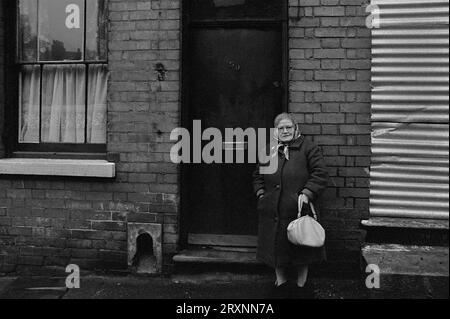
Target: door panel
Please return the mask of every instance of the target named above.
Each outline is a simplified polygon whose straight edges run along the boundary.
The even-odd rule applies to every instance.
[[[224,128],[250,128],[271,127],[274,116],[282,110],[282,43],[281,30],[274,28],[192,28],[190,32],[189,62],[189,75],[187,83],[189,87],[189,123],[192,124],[192,120],[201,120],[203,129],[210,127],[220,128],[224,137]],[[202,234],[257,235],[257,215],[254,196],[252,192],[252,173],[256,164],[250,164],[193,164],[187,165],[188,188],[187,192],[189,229],[189,233]]]

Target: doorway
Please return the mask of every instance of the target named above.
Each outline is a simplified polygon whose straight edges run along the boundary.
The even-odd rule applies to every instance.
[[[271,128],[275,115],[286,109],[287,59],[286,22],[283,18],[286,8],[284,1],[274,0],[192,0],[184,2],[183,61],[183,123],[192,133],[192,124],[194,120],[201,120],[202,129],[211,127],[218,128],[224,137],[225,128]],[[247,164],[184,164],[182,171],[182,235],[186,243],[214,246],[251,246],[256,245],[258,218],[256,208],[256,201],[252,188],[252,174],[256,167],[254,163]]]

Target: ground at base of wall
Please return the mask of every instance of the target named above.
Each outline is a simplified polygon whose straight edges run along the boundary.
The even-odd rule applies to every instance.
[[[0,299],[272,299],[273,283],[272,278],[264,277],[257,281],[240,278],[236,280],[209,280],[185,281],[170,277],[107,276],[101,275],[89,275],[80,279],[80,289],[66,289],[64,277],[6,277],[0,278]],[[374,296],[364,285],[363,280],[355,278],[310,278],[310,285],[315,299],[355,299],[390,298],[390,295],[382,295]],[[397,295],[392,298],[430,298],[430,295],[407,294]],[[448,290],[435,293],[434,298],[448,298]]]
[[[107,276],[98,276],[94,275],[81,279],[80,289],[65,289],[65,278],[44,277],[21,277],[10,279],[4,278],[0,280],[9,284],[3,286],[3,292],[0,291],[0,299],[88,299],[270,299],[273,283],[272,279],[262,278],[257,282],[240,278],[235,281],[228,281],[219,278],[219,282],[207,278],[192,280],[180,280],[180,278],[142,277],[129,276],[125,277]],[[331,282],[317,279],[311,281],[316,298],[320,299],[325,298],[339,299],[358,298],[365,298],[364,293],[359,288],[357,293],[354,288],[358,286],[358,282],[353,280],[335,280]]]

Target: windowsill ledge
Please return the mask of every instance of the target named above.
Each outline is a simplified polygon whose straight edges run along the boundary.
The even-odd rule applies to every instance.
[[[105,160],[65,159],[43,159],[21,158],[10,158],[6,159],[0,159],[0,175],[24,175],[47,176],[59,176],[82,177],[111,178],[115,177],[115,164]]]

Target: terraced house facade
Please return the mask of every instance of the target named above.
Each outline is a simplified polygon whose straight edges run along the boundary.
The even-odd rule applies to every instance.
[[[386,241],[377,239],[384,229],[399,229],[409,235],[415,222],[422,231],[448,228],[448,0],[430,0],[282,0],[4,0],[0,10],[0,274],[36,267],[78,265],[83,269],[132,269],[140,255],[150,257],[148,273],[170,272],[174,263],[202,261],[207,255],[218,260],[252,260],[256,244],[257,226],[256,199],[251,190],[251,173],[255,164],[174,164],[170,157],[172,130],[180,126],[192,130],[193,120],[201,120],[203,128],[271,127],[274,115],[283,111],[294,113],[304,135],[320,144],[333,181],[317,203],[327,232],[328,269],[358,271],[362,244],[370,255],[371,239],[377,245]]]

